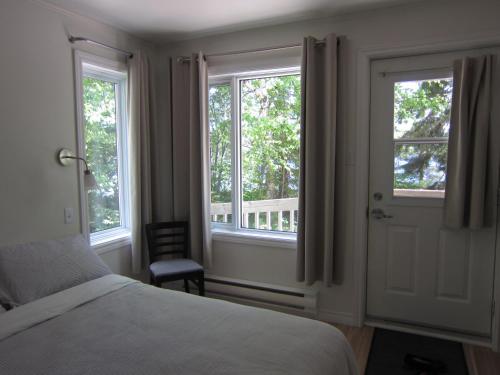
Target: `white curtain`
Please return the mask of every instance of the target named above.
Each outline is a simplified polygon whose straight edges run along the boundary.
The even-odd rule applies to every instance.
[[[339,276],[334,274],[334,265],[339,245],[340,232],[339,197],[341,180],[338,173],[342,170],[342,154],[344,138],[341,133],[338,87],[340,77],[339,46],[343,39],[329,33],[322,43],[312,37],[304,38],[301,75],[302,81],[301,136],[300,154],[299,211],[297,242],[297,279],[310,285],[319,280],[329,287]]]
[[[201,53],[192,55],[190,64],[189,89],[189,213],[191,257],[209,269],[212,264],[212,244],[210,216],[210,164],[209,141],[208,106],[208,76],[207,63],[204,55]]]
[[[151,189],[150,144],[150,121],[151,117],[150,98],[150,83],[149,64],[146,56],[139,50],[129,62],[128,93],[128,145],[129,167],[129,183],[131,203],[130,209],[132,246],[132,272],[137,273],[141,272],[143,254],[146,254],[146,243],[144,225],[151,222]]]
[[[495,220],[498,177],[498,124],[493,124],[491,120],[492,110],[492,93],[494,60],[492,55],[473,58],[468,57],[454,62],[454,82],[448,151],[447,175],[444,210],[444,222],[447,227],[454,229],[466,228],[479,229],[492,226]]]

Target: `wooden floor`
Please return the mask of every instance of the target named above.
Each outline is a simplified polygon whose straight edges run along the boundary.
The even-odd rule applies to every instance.
[[[500,353],[494,353],[489,349],[482,347],[470,345],[464,345],[464,352],[470,375],[496,375],[500,374]],[[369,355],[374,328],[366,326],[361,328],[335,324],[338,329],[343,332],[353,349],[361,375],[364,374]]]
[[[340,330],[344,334],[351,345],[353,349],[361,375],[364,374],[366,367],[370,350],[374,329],[373,327],[365,326],[361,328],[357,327],[346,326],[346,325],[335,324],[334,326]]]
[[[464,352],[469,370],[469,375],[495,375],[500,374],[500,353],[496,353],[487,348],[464,344]]]

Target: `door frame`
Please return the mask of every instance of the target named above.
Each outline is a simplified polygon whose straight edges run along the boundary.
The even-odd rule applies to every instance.
[[[353,52],[356,62],[356,88],[355,121],[356,127],[355,144],[356,166],[355,170],[354,237],[353,241],[354,252],[353,257],[354,289],[353,323],[357,326],[362,326],[367,322],[366,317],[368,230],[368,222],[367,211],[369,203],[368,191],[369,187],[369,154],[371,78],[371,64],[373,60],[404,57],[427,54],[463,51],[472,49],[500,47],[500,33],[492,34],[448,41],[436,40],[427,40],[419,44],[397,46],[385,44],[369,47],[362,47]],[[456,340],[467,341],[491,347],[494,351],[500,351],[500,271],[500,244],[497,240],[495,252],[495,269],[493,289],[493,302],[497,307],[494,311],[492,319],[492,337],[486,341],[482,339],[466,338],[444,332],[435,332],[435,335]],[[414,332],[421,332],[431,335],[434,333],[412,326],[398,327],[394,324],[393,328],[410,330]],[[500,230],[500,220],[497,220],[497,238]],[[383,323],[379,325],[389,326]]]

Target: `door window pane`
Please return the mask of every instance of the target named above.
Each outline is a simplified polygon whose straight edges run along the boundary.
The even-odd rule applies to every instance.
[[[88,214],[90,234],[121,226],[120,210],[117,144],[116,83],[89,77],[83,77],[83,95],[86,160],[95,177],[99,189],[88,190]]]
[[[299,170],[300,125],[300,74],[248,79],[240,81],[241,111],[241,169],[242,191],[242,227],[258,229],[296,232],[297,224]]]
[[[412,196],[425,195],[425,192],[421,193],[426,190],[439,191],[443,192],[445,188],[447,144],[396,144],[394,154],[394,189],[399,195]],[[412,190],[406,193],[400,190]],[[440,194],[435,194],[432,196],[440,196]]]
[[[449,132],[453,79],[448,77],[434,79],[397,82],[394,85],[394,191],[394,196],[431,197],[440,197],[444,196],[446,174],[447,152],[447,145]]]
[[[441,79],[398,82],[394,84],[394,139],[404,138],[406,139],[423,138],[448,137],[451,107],[451,102],[453,81],[451,77]]]
[[[212,221],[232,223],[232,212],[231,195],[232,189],[231,182],[231,88],[229,84],[212,85],[209,90],[209,110],[210,144],[211,176],[211,215]]]

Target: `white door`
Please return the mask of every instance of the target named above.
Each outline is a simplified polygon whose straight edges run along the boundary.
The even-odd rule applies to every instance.
[[[475,50],[468,53],[453,53],[372,61],[371,88],[369,235],[367,289],[367,318],[417,325],[485,336],[491,335],[495,237],[495,230],[471,231],[467,230],[451,231],[444,228],[442,224],[449,122],[452,90],[452,61],[460,57],[476,55],[484,51]]]

